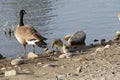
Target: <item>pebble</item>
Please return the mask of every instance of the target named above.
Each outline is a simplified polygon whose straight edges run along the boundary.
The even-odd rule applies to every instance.
[[[5,57],[4,58],[2,54],[0,54],[0,59],[4,59]]]
[[[62,68],[66,68],[63,64],[61,67]]]
[[[2,69],[1,67],[1,71],[5,71],[7,69],[3,67]]]
[[[18,59],[15,59],[11,61],[11,65],[17,65],[25,63],[24,62],[24,60],[20,58],[16,58]]]
[[[55,67],[59,65],[53,64],[46,64],[42,67]]]
[[[66,54],[62,54],[58,57],[61,58],[71,58],[73,55],[73,53],[64,53]]]
[[[23,74],[31,74],[32,76],[33,72],[28,69],[24,69],[22,70],[21,70]]]
[[[96,53],[91,53],[91,55],[96,55]]]
[[[5,75],[6,77],[9,76],[13,76],[17,75],[17,71],[15,70],[8,70],[10,71],[5,71]]]
[[[57,76],[56,76],[58,80],[63,80],[68,76],[65,74],[61,74]]]
[[[78,73],[82,72],[82,67],[80,65],[77,69],[76,73]]]
[[[103,48],[108,49],[110,48],[110,45],[107,45]]]
[[[37,65],[41,65],[42,63],[43,62],[38,62]]]
[[[105,48],[104,47],[100,47],[96,49],[96,52],[100,52],[104,51]]]
[[[33,59],[38,58],[38,55],[32,52],[29,52],[27,58],[29,59]]]

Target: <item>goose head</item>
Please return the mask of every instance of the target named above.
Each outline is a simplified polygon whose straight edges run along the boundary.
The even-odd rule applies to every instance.
[[[24,16],[22,15],[27,14],[25,10],[20,10],[20,16]]]

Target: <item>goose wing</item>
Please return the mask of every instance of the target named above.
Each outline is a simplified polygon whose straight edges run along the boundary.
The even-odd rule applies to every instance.
[[[26,26],[20,28],[24,28],[24,32],[23,30],[24,34],[24,38],[29,40],[33,40],[36,39],[42,41],[46,40],[48,39],[39,34],[39,32],[37,32],[37,30],[31,26],[26,25]]]

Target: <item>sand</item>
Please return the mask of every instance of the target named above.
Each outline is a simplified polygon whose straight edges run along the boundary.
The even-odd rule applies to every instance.
[[[104,48],[104,46],[94,47],[85,49],[83,53],[78,53],[71,58],[67,58],[59,59],[58,56],[54,55],[42,56],[38,58],[34,59],[25,59],[25,63],[20,65],[14,66],[10,65],[11,59],[4,59],[0,60],[0,80],[119,80],[120,78],[120,45],[118,44],[113,44],[115,45],[111,45],[111,46],[100,51],[96,51],[96,49],[100,48]],[[17,74],[13,76],[9,76],[9,77],[4,76],[5,71],[8,70],[12,70],[10,69],[15,69],[17,72]]]

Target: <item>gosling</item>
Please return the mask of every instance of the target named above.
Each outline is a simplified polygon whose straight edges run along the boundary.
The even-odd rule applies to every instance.
[[[70,52],[70,47],[69,47],[65,44],[63,44],[62,51],[62,53],[66,53]]]
[[[57,38],[55,39],[54,40],[51,44],[52,48],[55,47],[58,52],[59,50],[59,48],[63,47],[63,43],[61,39]]]

